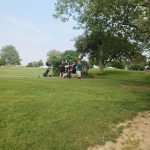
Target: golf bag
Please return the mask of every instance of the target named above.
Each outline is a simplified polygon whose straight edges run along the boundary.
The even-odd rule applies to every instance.
[[[48,77],[48,74],[50,70],[50,68],[47,68],[45,72],[43,74],[44,77]]]

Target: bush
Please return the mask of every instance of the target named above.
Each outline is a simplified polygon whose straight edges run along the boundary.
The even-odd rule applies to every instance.
[[[143,71],[145,69],[144,65],[140,64],[133,64],[127,68],[130,70],[134,70]]]
[[[112,61],[109,66],[120,69],[124,69],[125,67],[126,66],[122,63],[124,62],[118,61]]]
[[[48,62],[47,60],[46,65],[49,66],[53,66],[53,70],[54,76],[58,76],[60,73],[60,67],[62,60],[63,59],[59,56],[54,56],[52,57],[51,58]]]
[[[5,61],[1,59],[0,60],[0,66],[4,66],[5,65]]]

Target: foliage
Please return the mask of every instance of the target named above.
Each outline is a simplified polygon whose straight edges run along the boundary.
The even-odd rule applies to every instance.
[[[79,55],[76,51],[72,50],[67,50],[62,53],[60,51],[56,50],[52,49],[54,50],[49,51],[47,55],[48,56],[46,64],[48,66],[53,66],[53,70],[55,75],[59,75],[60,65],[62,62],[62,61],[66,61],[66,60],[71,63],[73,63],[73,61],[77,58],[78,58]]]
[[[127,68],[129,68],[129,70],[133,70],[142,71],[145,69],[144,65],[140,64],[133,64]]]
[[[110,66],[116,68],[120,69],[124,69],[125,68],[125,64],[123,62],[119,61],[115,60],[117,61],[112,61],[110,64]]]
[[[53,68],[53,71],[55,76],[58,76],[60,72],[60,65],[62,61],[62,58],[57,56],[58,57],[52,57],[52,59],[51,59],[53,66],[52,64]]]
[[[44,65],[42,60],[37,61],[29,62],[27,66],[25,67],[40,67]]]
[[[150,61],[148,61],[147,64],[149,67],[150,69]]]
[[[102,34],[95,32],[97,33],[92,33],[88,35],[84,36],[79,36],[76,40],[75,46],[78,52],[82,54],[82,56],[84,56],[88,54],[90,61],[91,61],[95,64],[100,66],[101,71],[102,71],[105,65],[115,59],[119,59],[118,58],[121,60],[131,59],[132,57],[133,56],[139,53],[141,53],[141,48],[135,43],[131,43],[125,38],[116,37],[109,35],[108,37],[107,34]]]
[[[101,69],[102,70],[106,64],[116,57],[122,59],[122,58],[127,59],[133,55],[135,55],[135,52],[140,53],[144,50],[145,45],[148,45],[149,40],[150,30],[149,25],[143,28],[143,23],[145,24],[149,22],[150,10],[149,5],[145,5],[144,1],[138,0],[133,0],[115,1],[107,0],[103,1],[83,0],[68,0],[66,1],[62,0],[58,0],[56,4],[54,16],[64,21],[68,21],[70,17],[77,21],[79,26],[76,28],[85,30],[83,36],[76,39],[80,44],[80,40],[83,44],[82,48],[79,46],[82,49],[78,49],[82,54],[84,53],[88,54],[93,61],[99,64]],[[81,45],[77,44],[75,45]]]
[[[62,53],[60,51],[53,49],[54,50],[50,50],[47,55],[48,56],[46,64],[48,66],[53,66],[53,69],[54,75],[59,75],[60,65],[62,61]]]
[[[62,53],[58,50],[53,49],[51,50],[47,53],[47,58],[48,56],[47,60],[47,64],[52,65],[56,65],[54,63],[58,61],[60,59],[62,59],[62,55],[61,57]],[[61,63],[61,60],[60,61]]]
[[[16,149],[57,150],[81,150],[88,149],[89,146],[93,146],[103,144],[107,141],[116,140],[122,132],[116,127],[119,123],[133,119],[139,112],[150,109],[149,95],[150,96],[149,90],[143,90],[143,87],[148,84],[150,85],[150,72],[138,72],[117,70],[106,70],[106,75],[100,76],[98,74],[98,70],[91,70],[96,79],[70,80],[71,79],[47,78],[49,79],[38,78],[38,76],[43,74],[44,68],[4,68],[0,68],[0,136],[0,147],[5,150]],[[119,85],[128,84],[127,88]]]
[[[71,63],[73,63],[73,61],[77,59],[79,57],[79,53],[77,51],[71,50],[66,50],[63,54],[62,52],[62,57],[63,61],[67,60],[68,61]]]
[[[147,36],[148,40],[149,39],[148,37],[150,30],[149,26],[150,12],[149,6],[146,6],[144,1],[142,0],[133,0],[115,1],[107,0],[103,1],[83,0],[75,0],[77,1],[71,0],[57,0],[54,17],[62,19],[60,20],[67,21],[71,17],[78,22],[79,26],[79,28],[82,28],[88,32],[91,31],[99,31],[111,34],[112,36],[116,35],[117,36],[124,36],[130,38],[130,40],[133,40],[137,42],[139,41],[143,41],[143,36],[145,40]]]
[[[5,61],[4,60],[0,58],[0,66],[4,66],[5,65]]]
[[[38,64],[39,67],[44,65],[43,61],[41,59],[40,61],[39,59]]]
[[[48,60],[49,60],[54,57],[61,56],[62,54],[59,50],[54,49],[50,50],[47,54]]]
[[[20,65],[21,58],[20,60],[19,54],[14,46],[10,45],[9,45],[2,47],[2,48],[0,52],[0,56],[1,64],[4,65]]]
[[[150,61],[147,61],[145,68],[146,70],[150,70]]]
[[[35,67],[33,62],[29,62],[27,66],[25,67]]]
[[[88,72],[90,68],[89,62],[84,60],[82,60],[81,63],[83,67],[82,71],[83,75],[83,76],[87,76],[88,74]]]
[[[146,56],[145,56],[142,54],[139,53],[135,54],[135,55],[131,57],[130,62],[134,64],[144,64],[142,65],[146,64],[147,59]]]

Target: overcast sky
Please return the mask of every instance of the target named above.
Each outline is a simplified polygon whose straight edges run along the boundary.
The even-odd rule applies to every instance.
[[[18,51],[22,60],[21,64],[25,65],[31,61],[36,61],[41,59],[45,62],[47,57],[46,55],[49,50],[53,49],[57,49],[63,51],[69,49],[74,49],[74,42],[70,40],[79,35],[82,34],[81,31],[77,31],[72,28],[75,24],[72,20],[66,23],[63,23],[59,20],[53,18],[52,15],[54,12],[54,4],[56,0],[0,0],[0,47],[7,45],[14,45]]]

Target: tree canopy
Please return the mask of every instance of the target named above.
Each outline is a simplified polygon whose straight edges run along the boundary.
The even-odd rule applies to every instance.
[[[2,47],[2,48],[0,52],[0,59],[1,65],[20,65],[20,61],[21,61],[19,54],[15,47],[11,45],[9,45]]]
[[[131,43],[125,38],[121,38],[105,34],[99,36],[99,34],[95,33],[96,34],[91,34],[86,36],[82,36],[78,37],[76,41],[75,46],[80,53],[84,56],[87,54],[89,55],[89,59],[95,64],[100,66],[101,71],[102,71],[104,66],[108,63],[114,60],[121,59],[119,60],[124,60],[129,59],[130,61],[133,57],[134,56],[140,53],[141,53],[141,47],[137,47],[139,46],[135,43]]]
[[[150,9],[143,0],[123,0],[125,1],[117,0],[112,1],[110,0],[103,0],[99,1],[91,0],[58,0],[56,4],[56,12],[54,16],[58,18],[60,18],[64,21],[66,21],[71,17],[78,22],[79,28],[84,28],[87,32],[92,31],[98,31],[96,30],[107,33],[106,32],[112,35],[119,36],[124,36],[136,41],[142,41],[143,37],[149,41],[150,29],[149,25],[150,17]]]
[[[99,1],[93,0],[57,0],[54,17],[62,19],[60,20],[64,21],[68,21],[71,16],[78,23],[77,29],[84,29],[84,34],[77,38],[75,46],[81,53],[85,53],[89,54],[90,58],[97,59],[95,60],[100,62],[98,63],[103,65],[112,59],[115,59],[115,57],[126,58],[137,53],[142,53],[145,49],[149,50],[150,40],[150,26],[148,25],[150,20],[150,5],[143,0],[113,0],[115,1],[107,0],[103,0]],[[81,42],[84,46],[79,46]],[[105,61],[104,59],[105,56]]]
[[[58,50],[53,49],[51,50],[47,53],[47,63],[48,67],[50,65],[55,65],[55,63],[58,63],[56,62],[61,63],[62,59],[61,57],[62,53]]]
[[[77,51],[71,50],[66,50],[62,55],[62,60],[66,61],[64,60],[66,60],[70,62],[71,63],[76,59],[79,57],[79,53]]]
[[[47,63],[53,65],[57,62],[58,63],[59,63],[60,65],[61,61],[66,61],[66,60],[71,63],[73,63],[73,61],[79,57],[79,53],[77,51],[73,50],[67,50],[63,52],[61,52],[58,50],[52,49],[54,50],[50,50],[47,54],[48,58],[47,59]]]

